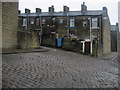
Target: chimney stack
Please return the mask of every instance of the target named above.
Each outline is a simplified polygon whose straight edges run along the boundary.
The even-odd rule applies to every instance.
[[[36,8],[36,13],[41,13],[42,10],[40,8]]]
[[[50,8],[49,6],[49,12],[52,13],[54,12],[54,7],[53,4]]]
[[[21,10],[18,10],[18,14],[21,14]]]
[[[29,14],[30,12],[30,10],[26,8],[25,11],[26,14]]]
[[[118,26],[118,23],[116,23],[116,26]]]
[[[83,2],[83,4],[81,6],[81,10],[84,14],[87,10],[87,5],[86,7],[85,2]]]
[[[64,13],[65,12],[69,12],[69,7],[65,6],[63,8]]]
[[[105,7],[103,7],[103,11],[104,9],[107,13],[108,9]]]

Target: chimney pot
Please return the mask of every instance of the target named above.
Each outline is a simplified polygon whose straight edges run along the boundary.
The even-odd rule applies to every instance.
[[[106,7],[103,7],[103,11],[104,10],[107,12],[108,11]]]
[[[64,13],[65,12],[69,12],[69,7],[65,6],[63,8]]]
[[[36,13],[41,13],[41,9],[40,8],[36,8]]]
[[[21,10],[18,10],[18,14],[22,13],[21,12]]]
[[[85,5],[85,2],[83,2],[83,5]]]
[[[87,10],[87,5],[86,7],[85,2],[83,2],[83,4],[81,6],[81,10],[82,12],[86,12]]]
[[[53,4],[50,8],[49,6],[49,12],[52,13],[54,12],[54,7]]]
[[[107,8],[105,7],[103,7],[103,10],[107,10]]]
[[[26,8],[25,11],[26,14],[29,14],[30,12],[30,10]]]

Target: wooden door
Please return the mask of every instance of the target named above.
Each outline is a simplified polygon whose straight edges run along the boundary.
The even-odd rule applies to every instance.
[[[85,42],[85,52],[86,54],[90,54],[91,42]]]

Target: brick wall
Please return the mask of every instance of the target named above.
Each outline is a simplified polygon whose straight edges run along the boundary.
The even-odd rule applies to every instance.
[[[2,48],[6,48],[4,49],[9,48],[16,48],[17,44],[17,33],[18,19],[18,3],[16,2],[2,2]]]

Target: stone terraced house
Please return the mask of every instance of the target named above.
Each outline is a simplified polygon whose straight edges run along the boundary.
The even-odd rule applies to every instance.
[[[84,2],[83,3],[81,6],[81,10],[77,11],[71,11],[70,12],[69,7],[65,6],[63,7],[63,11],[57,12],[55,12],[54,6],[49,7],[48,12],[41,12],[43,11],[39,8],[36,8],[36,12],[35,13],[31,13],[29,9],[25,9],[25,13],[20,13],[19,11],[19,27],[23,29],[21,30],[26,30],[34,32],[37,32],[38,37],[37,35],[38,40],[35,41],[39,43],[42,45],[56,47],[57,42],[58,38],[62,38],[61,43],[61,48],[71,48],[77,51],[82,53],[89,54],[96,56],[100,56],[104,54],[107,54],[111,52],[111,41],[110,34],[111,26],[108,14],[108,11],[106,7],[102,7],[104,8],[101,10],[88,10],[87,7]]]
[[[118,44],[119,36],[119,30],[118,23],[115,24],[117,25],[111,25],[111,50],[115,52],[119,51],[118,50],[119,42]]]

